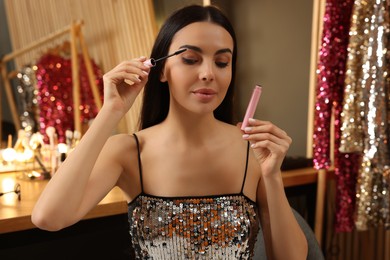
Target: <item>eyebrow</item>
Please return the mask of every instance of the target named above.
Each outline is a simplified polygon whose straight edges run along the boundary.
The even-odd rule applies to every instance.
[[[181,45],[179,49],[184,48],[190,49],[197,52],[202,53],[203,53],[202,49],[196,46],[190,45],[183,45],[182,47]],[[215,52],[217,53],[214,54],[218,55],[216,54],[227,53],[231,53],[232,55],[232,50],[229,48],[223,48],[225,49],[221,49]]]

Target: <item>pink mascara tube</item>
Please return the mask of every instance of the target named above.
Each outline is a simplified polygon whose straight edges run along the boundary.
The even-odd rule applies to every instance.
[[[248,126],[248,122],[249,118],[253,118],[258,103],[262,92],[262,88],[260,85],[256,85],[254,89],[249,103],[247,108],[243,122],[241,128],[241,130],[243,130]]]

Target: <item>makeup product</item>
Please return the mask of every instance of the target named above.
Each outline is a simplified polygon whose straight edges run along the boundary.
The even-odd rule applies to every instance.
[[[53,176],[56,170],[57,164],[57,157],[55,140],[56,132],[55,128],[51,126],[50,126],[46,128],[46,133],[49,139],[50,151],[50,158],[51,176]]]
[[[73,137],[73,132],[70,130],[66,130],[65,133],[66,139],[66,143],[68,150],[67,148],[68,152],[72,147]]]
[[[184,48],[182,49],[181,49],[173,53],[163,57],[156,59],[152,58],[145,61],[144,64],[145,65],[151,67],[152,67],[156,66],[157,62],[168,58],[179,54],[182,53],[188,49]]]
[[[81,137],[81,133],[79,131],[75,130],[73,133],[73,139],[72,148],[75,148],[80,141]]]
[[[256,85],[254,89],[249,103],[246,111],[244,119],[242,123],[241,130],[243,130],[248,126],[248,122],[249,118],[253,118],[258,103],[262,92],[262,86],[258,85]]]
[[[50,149],[54,150],[55,149],[54,145],[55,147],[54,140],[54,136],[56,131],[54,127],[50,126],[46,128],[46,133],[49,139]]]

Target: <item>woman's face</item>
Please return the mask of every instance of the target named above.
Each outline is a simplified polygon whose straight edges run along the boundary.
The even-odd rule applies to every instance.
[[[208,22],[197,22],[189,25],[178,31],[174,37],[168,53],[172,53],[182,48],[186,48],[188,50],[177,56],[167,59],[160,80],[168,82],[170,91],[170,109],[175,108],[183,109],[197,113],[206,113],[213,112],[222,102],[227,92],[232,76],[232,62],[233,40],[229,33],[221,26]]]

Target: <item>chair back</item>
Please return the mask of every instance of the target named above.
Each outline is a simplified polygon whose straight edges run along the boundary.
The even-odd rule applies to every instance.
[[[293,212],[306,237],[308,244],[308,253],[307,260],[324,260],[325,258],[313,231],[306,221],[296,210],[292,209]],[[252,259],[259,260],[267,259],[266,254],[263,236],[262,229],[263,228],[261,228],[257,238],[257,242],[255,246],[254,258]]]

